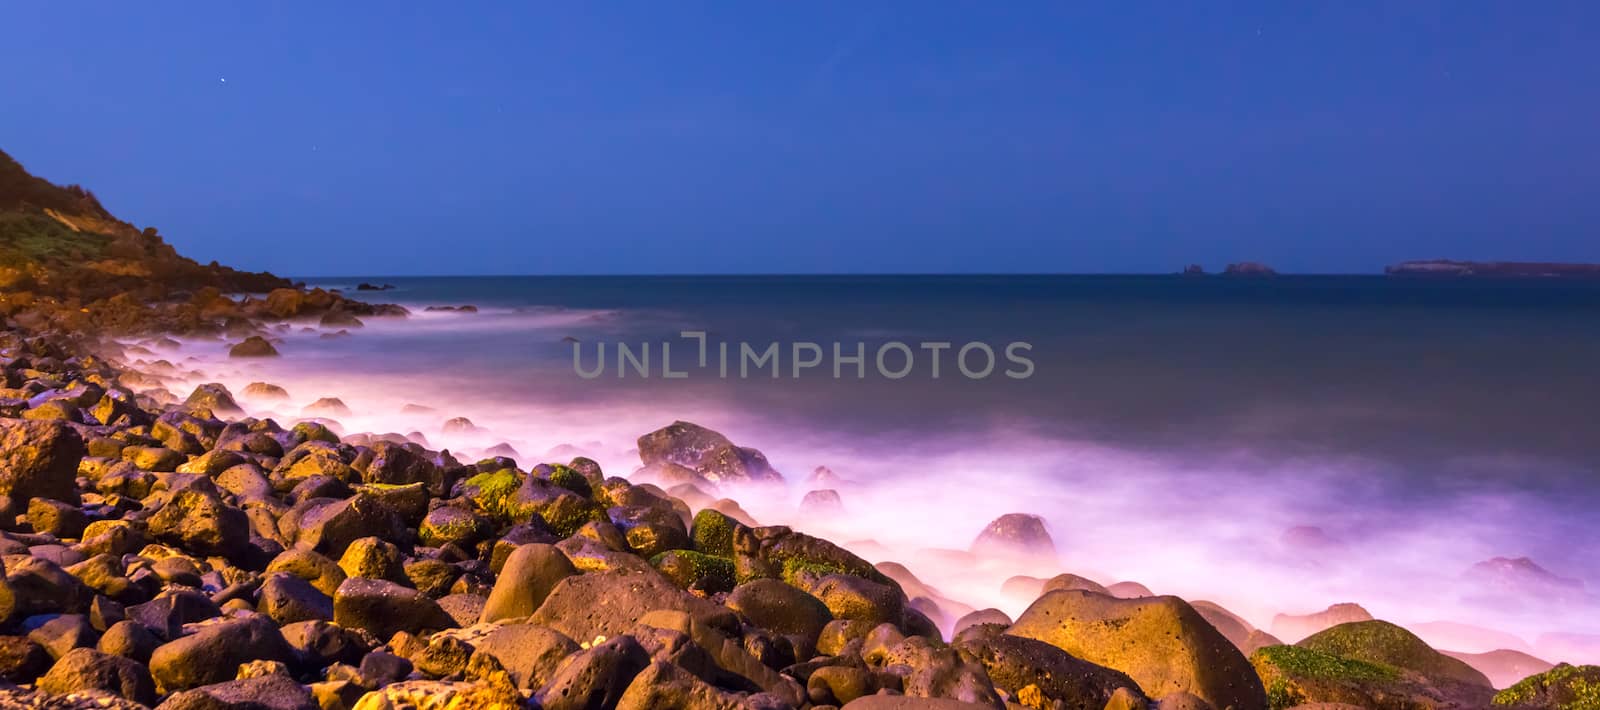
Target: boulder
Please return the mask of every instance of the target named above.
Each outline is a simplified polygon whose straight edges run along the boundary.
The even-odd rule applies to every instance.
[[[25,506],[30,498],[41,497],[76,504],[79,498],[75,485],[78,467],[86,452],[83,438],[68,425],[55,421],[40,421],[13,419],[0,419],[0,496],[8,497],[14,506]]]
[[[482,638],[476,645],[477,652],[494,657],[510,676],[513,683],[520,689],[538,689],[544,687],[553,677],[556,670],[564,659],[580,650],[579,645],[568,637],[547,627],[530,624],[508,624],[499,626]]]
[[[1142,700],[1145,696],[1134,680],[1124,673],[1079,659],[1048,643],[1029,638],[1000,633],[999,626],[977,627],[956,637],[952,646],[980,661],[995,687],[1015,696],[1030,684],[1044,704],[1059,702],[1068,707],[1103,708],[1121,688]]]
[[[220,710],[224,709],[273,710],[322,710],[320,706],[310,690],[286,675],[274,673],[208,685],[175,694],[160,706],[160,710]]]
[[[611,638],[627,632],[647,613],[662,610],[686,612],[697,622],[716,628],[737,629],[737,621],[726,607],[692,595],[678,587],[654,569],[646,567],[593,572],[561,579],[528,622],[548,626],[581,643],[590,642],[598,637]]]
[[[428,630],[454,628],[457,624],[434,600],[415,590],[384,580],[350,577],[340,585],[334,597],[333,621],[343,627],[364,629],[380,639],[387,639],[399,631],[418,633]]]
[[[144,704],[153,705],[157,696],[155,684],[149,671],[139,662],[126,658],[107,654],[88,648],[77,648],[62,656],[37,683],[40,690],[57,695],[90,691],[101,691]]]
[[[631,636],[617,636],[569,656],[555,672],[549,683],[535,696],[544,710],[580,710],[588,708],[614,708],[634,678],[649,665],[651,660],[647,652]]]
[[[975,554],[1004,554],[1029,556],[1051,559],[1056,558],[1056,548],[1041,516],[1019,513],[1011,513],[1002,516],[989,523],[973,542],[970,549]]]
[[[647,466],[660,463],[672,463],[694,470],[713,483],[738,482],[782,482],[783,477],[771,467],[764,455],[756,449],[736,446],[722,434],[688,422],[676,421],[661,429],[641,436],[637,442],[641,461]]]
[[[158,539],[199,555],[215,555],[234,557],[243,552],[249,542],[249,518],[243,511],[226,504],[215,491],[190,488],[178,492],[149,519],[149,531]]]
[[[823,629],[834,617],[827,606],[817,598],[781,581],[770,579],[757,579],[738,586],[727,598],[725,605],[759,627],[777,634],[802,637],[814,646]]]
[[[1414,671],[1433,681],[1441,683],[1458,683],[1488,689],[1493,688],[1487,677],[1464,662],[1436,651],[1414,634],[1389,622],[1374,620],[1341,624],[1301,640],[1297,646],[1352,659]]]
[[[535,613],[559,582],[579,573],[569,559],[556,547],[546,544],[529,544],[520,546],[508,556],[484,607],[480,621],[487,622],[527,617]]]
[[[241,664],[256,660],[292,662],[295,654],[276,626],[265,616],[251,614],[233,619],[221,620],[201,625],[194,633],[169,642],[155,649],[150,662],[150,671],[161,689],[167,693],[232,680]]]
[[[200,408],[206,408],[218,415],[238,414],[243,412],[229,390],[221,383],[205,383],[196,387],[184,402],[184,406],[189,409]]]
[[[676,665],[661,661],[654,661],[634,677],[617,702],[616,710],[657,710],[665,708],[678,708],[700,710],[743,710],[748,707],[739,696],[717,688]]]
[[[1177,692],[1189,692],[1220,708],[1240,710],[1263,710],[1267,705],[1265,692],[1252,666],[1239,650],[1183,600],[1171,596],[1136,599],[1120,599],[1084,591],[1055,591],[1038,598],[1017,620],[1006,633],[1049,643],[1080,659],[1126,673],[1148,694],[1158,697]]]
[[[251,336],[229,348],[229,357],[238,358],[276,357],[280,354],[271,342],[260,336]]]

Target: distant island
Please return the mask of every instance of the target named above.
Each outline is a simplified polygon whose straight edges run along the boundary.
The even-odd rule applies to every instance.
[[[1600,264],[1520,262],[1481,262],[1446,260],[1419,260],[1403,262],[1385,267],[1385,274],[1393,276],[1471,277],[1523,278],[1600,278]]]

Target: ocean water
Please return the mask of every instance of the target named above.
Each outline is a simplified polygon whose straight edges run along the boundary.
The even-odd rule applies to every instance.
[[[1337,602],[1358,602],[1379,617],[1410,625],[1439,647],[1466,652],[1511,646],[1557,660],[1600,660],[1600,507],[1600,282],[1399,280],[1377,277],[1186,278],[1173,276],[637,277],[365,278],[307,279],[364,299],[407,305],[412,319],[373,319],[341,338],[311,324],[284,334],[278,360],[227,360],[221,342],[192,342],[170,359],[185,370],[176,388],[218,380],[238,391],[253,380],[281,384],[293,395],[289,403],[242,401],[252,413],[293,420],[316,397],[339,396],[354,414],[335,417],[345,431],[410,432],[471,459],[497,443],[512,446],[523,466],[588,454],[617,476],[638,467],[635,438],[678,419],[691,420],[764,452],[789,483],[785,489],[723,490],[764,524],[787,524],[843,542],[870,559],[902,561],[950,601],[951,619],[966,605],[1019,612],[1028,602],[998,592],[1007,576],[1075,572],[1106,584],[1132,579],[1159,593],[1218,601],[1268,631],[1275,615],[1315,612]],[[1043,515],[1059,550],[1055,560],[970,559],[960,554],[989,520],[1009,511]],[[795,507],[819,465],[841,477],[842,515],[807,515]],[[780,374],[738,376],[738,345],[778,345]],[[997,354],[994,372],[980,379],[961,373],[954,352],[967,343],[985,343]],[[908,344],[915,365],[899,380],[879,374],[873,353],[890,341]],[[1492,557],[1529,558],[1543,570],[1483,577],[1468,568]],[[651,352],[649,376],[617,367],[617,344]],[[822,364],[793,372],[794,343],[817,343]],[[847,360],[833,376],[835,342],[847,356],[863,348],[865,377]],[[1029,377],[1004,355],[1011,343],[1026,343]],[[601,375],[585,379],[573,363],[593,369],[602,345],[609,359]],[[706,368],[685,331],[702,332],[710,346]],[[925,343],[947,343],[936,379]],[[478,429],[447,433],[443,420],[463,415]],[[427,305],[475,305],[478,313],[427,312]],[[722,376],[717,344],[731,344],[730,372]],[[361,281],[394,284],[389,292],[354,292]],[[664,377],[661,343],[669,343],[675,378]],[[886,370],[904,366],[900,350]]]

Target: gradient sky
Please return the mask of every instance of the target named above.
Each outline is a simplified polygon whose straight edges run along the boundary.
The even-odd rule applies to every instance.
[[[1600,3],[1590,2],[862,3],[437,3],[7,3],[0,7],[0,145],[39,175],[91,187],[119,217],[157,228],[186,255],[292,275],[757,272],[1158,272],[1251,259],[1291,271],[1369,272],[1397,259],[1438,257],[1600,261]]]

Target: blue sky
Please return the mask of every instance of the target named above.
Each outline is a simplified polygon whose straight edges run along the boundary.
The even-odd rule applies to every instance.
[[[1291,271],[1372,272],[1397,259],[1438,257],[1600,261],[1600,4],[1569,2],[1421,2],[1043,3],[441,3],[8,3],[0,9],[8,40],[0,45],[0,146],[43,177],[87,185],[124,219],[156,227],[189,256],[289,274],[936,272],[1155,272],[1257,259]]]

